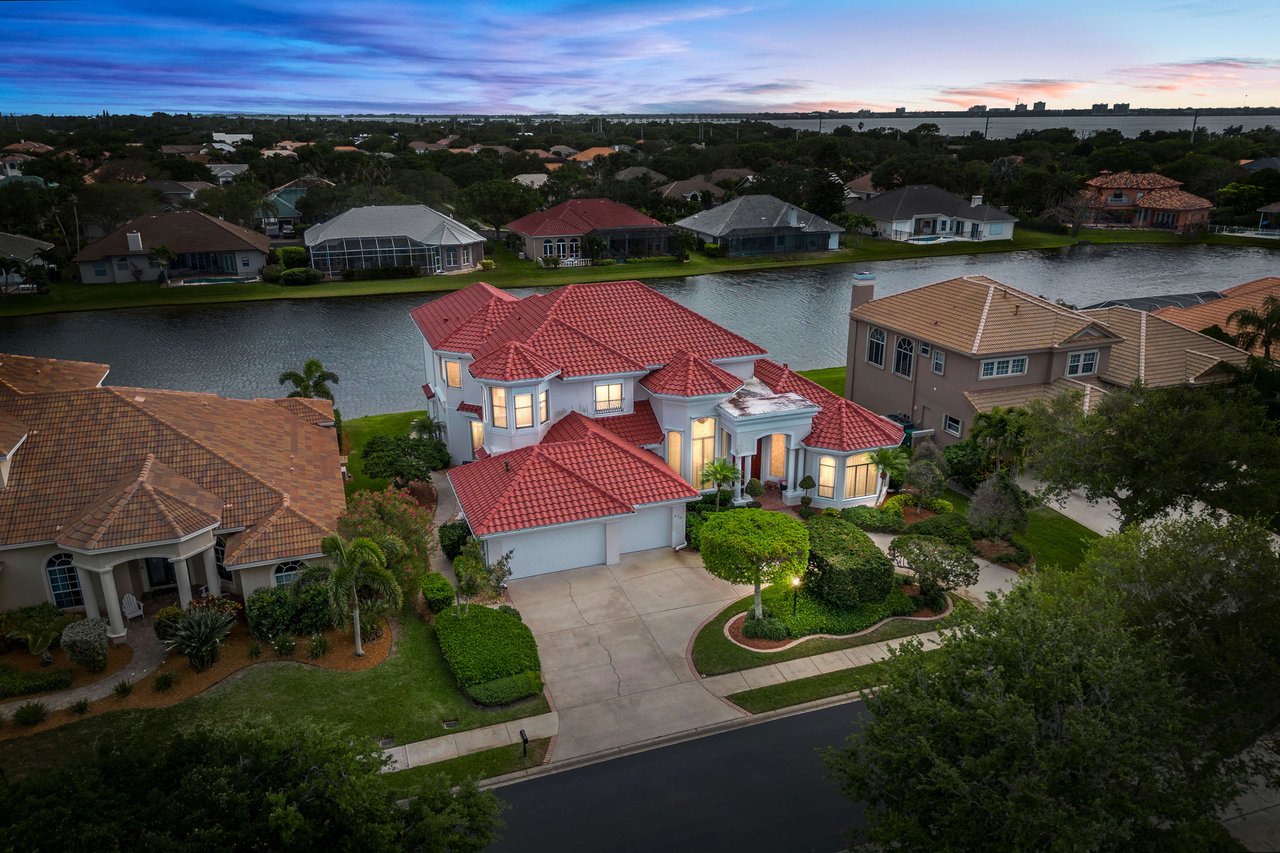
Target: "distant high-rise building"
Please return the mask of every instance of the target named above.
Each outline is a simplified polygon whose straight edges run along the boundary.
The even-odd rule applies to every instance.
[[[1017,103],[1014,108],[1014,113],[1024,113],[1028,111],[1028,106],[1024,103]]]
[[[903,107],[898,107],[895,109],[895,113],[900,115],[905,114],[907,108]]]
[[[1109,104],[1104,102],[1105,103],[1097,103],[1093,104],[1090,111],[1096,114],[1100,113],[1104,113],[1108,110]]]
[[[1112,112],[1117,113],[1128,113],[1131,104],[1118,102],[1112,106]]]
[[[1043,101],[1034,102],[1032,109],[1035,112],[1042,112],[1046,110],[1046,103]]]
[[[987,111],[987,105],[981,104],[969,107],[968,112],[973,113],[983,113]]]

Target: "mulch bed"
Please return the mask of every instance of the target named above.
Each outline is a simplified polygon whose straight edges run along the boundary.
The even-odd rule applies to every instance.
[[[49,667],[43,667],[38,656],[29,654],[23,649],[14,649],[0,656],[0,663],[22,672],[37,672],[42,670],[63,668],[72,670],[73,676],[69,689],[78,688],[112,676],[127,667],[132,658],[132,649],[127,646],[108,645],[107,664],[105,671],[94,673],[90,672],[71,661],[67,653],[59,647],[52,647],[53,664]],[[41,694],[32,694],[25,699],[39,700]]]
[[[975,547],[982,558],[1014,570],[1022,570],[1027,568],[1030,561],[1019,563],[1002,563],[995,560],[999,556],[1012,553],[1015,549],[1003,540],[980,539],[974,541]]]
[[[797,639],[808,639],[791,637],[784,640],[773,640],[746,637],[743,631],[743,625],[750,610],[732,618],[726,627],[731,638],[740,645],[756,651],[772,651],[795,643]],[[920,605],[916,611],[910,614],[910,618],[935,618],[942,615],[942,613]],[[909,597],[918,598],[920,591],[918,584],[904,584],[901,588]],[[884,621],[867,629],[872,630]]]
[[[438,496],[435,488],[430,481],[419,481],[410,483],[408,490],[417,503],[429,513],[434,513],[438,500]]]
[[[936,516],[935,512],[917,507],[908,507],[904,509],[904,519],[908,525],[920,521]]]

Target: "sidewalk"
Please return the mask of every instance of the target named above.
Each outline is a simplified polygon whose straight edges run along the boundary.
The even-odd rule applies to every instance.
[[[483,751],[521,742],[520,730],[524,730],[530,740],[555,736],[559,729],[558,713],[554,712],[415,742],[387,749],[383,752],[393,760],[387,772],[393,772],[431,764]]]

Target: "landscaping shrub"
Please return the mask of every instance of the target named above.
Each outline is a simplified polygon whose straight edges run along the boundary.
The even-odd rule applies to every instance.
[[[421,582],[421,589],[427,608],[433,613],[439,613],[454,603],[455,599],[455,592],[451,583],[441,574],[433,572],[424,576]]]
[[[967,489],[975,489],[993,468],[989,452],[980,447],[971,438],[948,445],[943,452],[950,477],[956,480]]]
[[[507,705],[525,698],[536,695],[542,691],[542,680],[540,672],[528,671],[476,685],[467,690],[468,695],[479,704],[490,706]]]
[[[384,600],[375,600],[365,599],[360,602],[361,632],[362,642],[370,642],[380,638],[385,630],[387,618],[390,614],[390,605]]]
[[[446,558],[452,560],[456,558],[471,537],[471,532],[466,520],[460,520],[440,525],[438,529],[438,535],[442,552]]]
[[[553,269],[558,268],[561,262],[559,258],[554,256],[545,256],[540,259],[541,264],[544,268]]]
[[[483,271],[490,271],[496,268],[496,262],[490,258],[481,259],[480,266]]]
[[[63,629],[73,621],[72,617],[63,613],[51,603],[45,602],[38,605],[29,606],[3,613],[3,626],[8,639],[17,641],[33,655],[43,657],[60,635]]]
[[[323,634],[316,634],[310,638],[308,646],[308,654],[309,658],[314,660],[325,656],[330,651],[330,641],[327,635]]]
[[[124,679],[122,679],[113,686],[112,693],[118,698],[123,699],[130,695],[132,691],[132,684]]]
[[[30,672],[19,670],[0,664],[0,700],[20,696],[67,688],[71,685],[73,674],[70,669],[43,670],[36,672]]]
[[[308,253],[306,248],[299,246],[283,246],[278,251],[281,264],[285,270],[289,270],[307,267],[308,259]]]
[[[862,530],[842,518],[823,515],[809,521],[810,542],[809,567],[806,573],[806,586],[811,593],[837,607],[853,608],[884,600],[893,587],[893,563]]]
[[[80,620],[72,623],[63,630],[60,640],[60,645],[67,653],[72,662],[83,667],[90,672],[101,672],[106,668],[108,641],[106,621],[99,618]]]
[[[846,521],[865,531],[888,533],[900,533],[905,529],[906,524],[902,514],[881,508],[866,506],[857,506],[841,510],[840,515]]]
[[[964,516],[955,512],[942,514],[913,523],[906,528],[905,533],[912,536],[929,536],[939,538],[953,546],[973,550],[973,538],[972,533]]]
[[[940,514],[950,513],[955,511],[955,506],[950,500],[935,497],[925,500],[922,505],[924,509],[933,512]]]
[[[177,680],[177,676],[172,672],[163,672],[156,675],[152,685],[155,692],[167,692],[174,686]]]
[[[760,498],[764,493],[764,486],[758,478],[750,478],[745,487],[745,491],[747,495],[755,499]]]
[[[174,629],[185,615],[185,611],[180,607],[176,606],[169,606],[158,609],[154,618],[153,628],[157,638],[163,642],[167,642],[172,638]]]
[[[265,283],[279,283],[285,268],[279,264],[268,264],[262,268],[261,277]]]
[[[695,551],[699,551],[701,544],[701,532],[704,522],[703,516],[697,513],[691,512],[686,512],[686,541],[689,548]]]
[[[900,493],[887,498],[882,505],[881,509],[898,514],[900,516],[904,514],[905,509],[916,505],[915,496],[908,493]]]
[[[318,585],[302,586],[290,585],[283,588],[295,597],[295,609],[288,628],[295,634],[313,635],[320,633],[333,625],[330,597],[326,588]]]
[[[889,554],[897,565],[910,568],[915,572],[920,588],[920,601],[932,609],[941,610],[947,605],[945,592],[976,584],[979,577],[979,568],[967,549],[953,545],[938,537],[918,535],[905,535],[896,538],[890,543]]]
[[[197,673],[206,670],[218,660],[220,646],[229,634],[235,622],[234,616],[212,608],[188,610],[184,619],[175,627],[172,638],[166,644],[186,656],[192,669]]]
[[[90,704],[88,700],[82,698],[74,702],[69,706],[69,710],[75,715],[80,716],[87,714],[90,708]]]
[[[518,620],[523,621],[520,612],[514,606],[503,604],[498,606],[497,611],[508,614]]]
[[[268,642],[282,633],[290,632],[297,607],[297,600],[287,587],[261,587],[253,592],[246,603],[246,615],[250,631],[255,638]]]
[[[467,607],[465,615],[457,608],[442,612],[437,619],[437,634],[444,658],[460,687],[475,701],[483,703],[493,699],[495,690],[500,693],[504,704],[534,694],[541,689],[540,664],[536,644],[529,628],[509,614],[483,607]],[[494,687],[489,683],[518,676],[524,677],[522,690],[515,690],[516,683],[507,683]]]
[[[296,269],[288,269],[283,272],[280,277],[279,284],[287,286],[302,286],[314,284],[322,280],[323,275],[320,271],[313,268],[300,268]]]
[[[272,639],[272,645],[278,656],[283,657],[288,657],[293,655],[296,650],[296,639],[291,633],[283,632]]]
[[[231,598],[210,595],[192,599],[190,609],[213,609],[230,615],[234,618],[238,618],[243,609],[243,605]]]
[[[704,255],[709,258],[716,258],[721,257],[721,249],[719,245],[711,243],[704,243],[701,250]]]
[[[773,640],[786,640],[789,636],[789,631],[785,623],[776,618],[770,617],[759,619],[752,618],[749,611],[748,616],[743,625],[743,634],[749,638]]]
[[[765,589],[762,596],[778,620],[787,626],[791,637],[796,638],[819,634],[844,635],[866,630],[884,619],[895,616],[906,616],[916,612],[918,601],[906,595],[896,583],[884,599],[854,608],[844,608],[833,605],[814,595],[803,586],[795,593],[789,585],[776,584]],[[793,596],[795,596],[795,612],[793,616]]]
[[[1030,551],[1023,545],[1019,543],[1014,543],[1013,549],[995,555],[991,558],[993,562],[1005,565],[1025,565],[1031,561],[1032,555]]]
[[[819,514],[819,511],[814,509],[803,501],[810,500],[812,498],[801,497],[802,505],[798,508],[797,513],[802,520],[807,520]]]
[[[998,473],[983,481],[976,491],[969,508],[967,520],[974,532],[979,536],[1010,538],[1013,534],[1025,531],[1029,520],[1023,497],[1023,492],[1008,474]]]
[[[607,266],[616,265],[617,261],[612,258],[600,258],[592,261],[592,266]]]
[[[48,708],[43,702],[35,701],[30,701],[18,706],[13,715],[13,719],[16,723],[27,726],[34,726],[44,721],[48,715]]]
[[[250,659],[255,660],[261,656],[261,645],[257,639],[251,641],[247,652]]]

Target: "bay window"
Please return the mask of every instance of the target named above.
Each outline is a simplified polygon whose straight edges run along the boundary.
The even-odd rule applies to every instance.
[[[506,428],[508,424],[507,401],[507,389],[493,386],[490,391],[491,416],[494,427],[499,428]]]
[[[866,497],[876,494],[878,487],[878,473],[875,465],[869,462],[866,455],[847,458],[846,465],[844,491],[845,500]]]
[[[531,394],[518,394],[514,396],[515,420],[515,424],[517,428],[525,428],[533,426],[533,395]]]
[[[830,499],[834,498],[835,492],[836,462],[835,457],[825,456],[819,456],[818,497]]]
[[[691,475],[690,479],[698,488],[705,488],[710,485],[703,477],[703,468],[715,459],[716,418],[707,417],[694,420],[692,424],[691,449]]]

